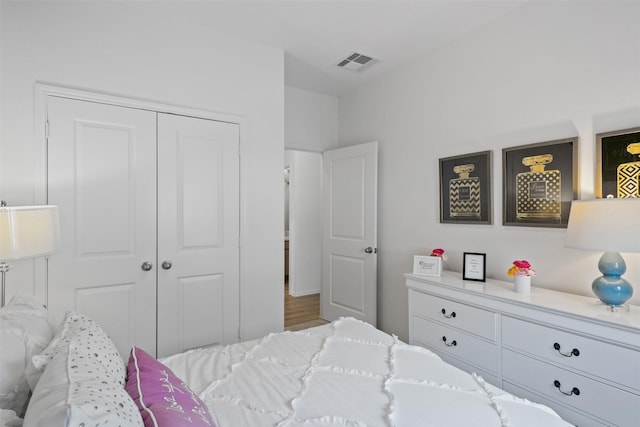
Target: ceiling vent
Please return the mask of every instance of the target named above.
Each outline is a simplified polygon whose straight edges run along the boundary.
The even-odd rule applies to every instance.
[[[355,52],[337,64],[337,66],[346,69],[353,71],[360,71],[374,64],[377,60],[371,57]]]

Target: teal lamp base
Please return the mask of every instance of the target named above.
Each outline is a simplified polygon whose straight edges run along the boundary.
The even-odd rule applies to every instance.
[[[592,282],[592,289],[595,295],[605,304],[611,307],[621,306],[633,296],[633,288],[629,282],[621,277],[626,271],[626,265],[621,255],[616,252],[606,252],[601,257],[598,264],[598,268],[603,275]]]

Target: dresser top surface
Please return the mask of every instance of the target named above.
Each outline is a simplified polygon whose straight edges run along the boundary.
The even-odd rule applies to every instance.
[[[460,273],[449,271],[443,271],[440,277],[423,276],[406,273],[405,278],[410,280],[408,287],[419,290],[427,290],[428,285],[452,289],[472,295],[479,295],[518,306],[527,306],[559,313],[590,319],[597,322],[613,323],[640,332],[640,306],[630,306],[629,311],[618,311],[612,312],[595,298],[566,293],[532,286],[530,294],[515,293],[513,283],[491,279],[482,282],[463,280]]]

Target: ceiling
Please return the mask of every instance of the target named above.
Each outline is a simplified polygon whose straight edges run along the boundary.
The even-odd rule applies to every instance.
[[[285,53],[285,84],[292,86],[333,96],[340,96],[369,81],[427,55],[431,51],[445,45],[523,4],[527,0],[419,0],[415,1],[399,0],[368,1],[364,0],[291,0],[287,1],[253,0],[222,1],[218,0],[194,0],[150,1],[136,1],[136,6],[168,8],[169,14],[177,19],[188,19],[189,25],[199,25],[212,27],[221,34],[283,49]],[[352,71],[338,67],[338,63],[354,51],[377,59],[373,65],[360,71]],[[132,0],[116,0],[117,2],[131,6]]]

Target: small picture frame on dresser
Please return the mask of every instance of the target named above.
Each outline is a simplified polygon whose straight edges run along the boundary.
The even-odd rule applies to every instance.
[[[485,282],[486,280],[486,254],[482,253],[473,253],[463,252],[463,280],[467,280]]]
[[[442,258],[435,256],[426,256],[414,255],[413,274],[416,275],[441,277],[442,267]]]

